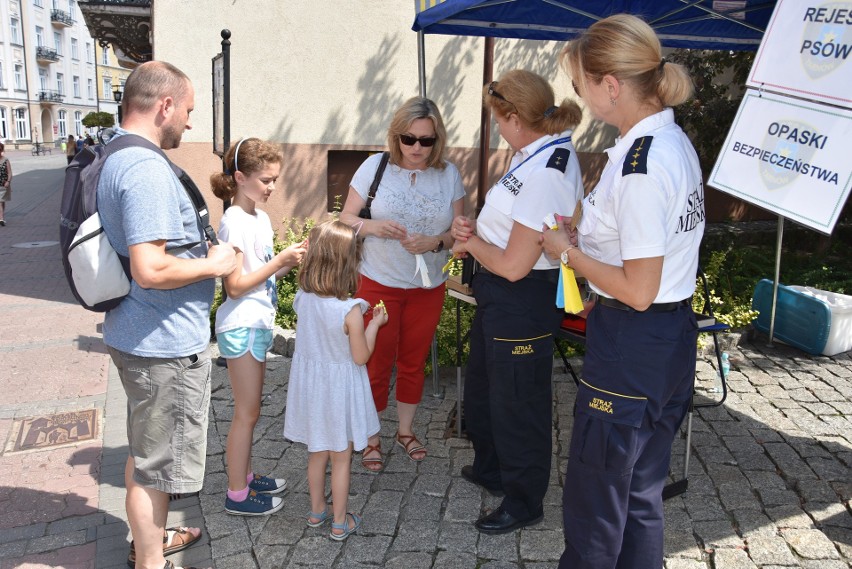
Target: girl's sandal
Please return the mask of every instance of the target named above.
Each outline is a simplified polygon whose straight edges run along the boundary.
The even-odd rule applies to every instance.
[[[331,527],[330,538],[336,541],[342,541],[348,538],[351,534],[355,532],[361,524],[362,518],[356,514],[351,512],[347,512],[343,523],[339,524],[332,522]],[[348,521],[349,517],[353,519],[353,524],[350,528]],[[343,532],[339,534],[334,533],[334,530],[339,530]]]
[[[324,511],[320,513],[316,513],[311,510],[308,514],[308,518],[306,522],[306,526],[314,528],[322,526],[324,523],[330,519],[333,519],[333,512],[328,506]]]
[[[411,460],[417,462],[424,460],[426,456],[426,449],[416,437],[415,435],[401,435],[398,431],[395,437],[396,443],[405,450]],[[415,454],[419,453],[423,453],[419,458],[415,458]]]
[[[363,467],[370,472],[375,473],[381,472],[384,467],[384,462],[381,450],[381,441],[376,445],[367,444],[366,448],[362,452],[362,458],[361,462]],[[376,453],[377,456],[367,457],[367,453]]]

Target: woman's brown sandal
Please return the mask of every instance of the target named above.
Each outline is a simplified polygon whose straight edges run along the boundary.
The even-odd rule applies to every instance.
[[[381,450],[381,441],[376,445],[372,445],[368,444],[362,452],[362,460],[361,462],[363,467],[370,472],[377,473],[382,471],[384,467],[384,462]],[[367,453],[376,453],[378,456],[367,457]]]
[[[397,432],[395,437],[396,443],[405,450],[411,460],[417,462],[424,460],[427,454],[425,446],[417,439],[415,435],[402,435]],[[423,453],[419,458],[415,458],[415,454],[419,453]]]

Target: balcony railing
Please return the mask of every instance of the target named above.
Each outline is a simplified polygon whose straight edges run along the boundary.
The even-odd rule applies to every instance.
[[[51,22],[55,25],[59,27],[69,27],[73,26],[75,22],[70,13],[63,10],[57,9],[53,9],[51,12]]]
[[[97,42],[112,44],[120,60],[140,63],[152,60],[152,48],[150,40],[152,0],[78,0],[78,4],[90,34]]]
[[[36,49],[36,57],[38,61],[43,62],[55,62],[59,61],[59,55],[56,50],[43,46],[38,46]]]
[[[62,103],[65,97],[58,91],[54,90],[40,90],[38,94],[39,101],[43,104],[47,104]]]

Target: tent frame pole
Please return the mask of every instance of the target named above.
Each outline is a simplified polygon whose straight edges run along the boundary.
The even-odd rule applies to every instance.
[[[773,343],[776,312],[778,290],[779,282],[782,245],[785,217],[779,215],[777,225],[776,256],[773,283],[773,289],[771,309],[768,347],[774,347]]]
[[[426,99],[426,83],[425,60],[425,33],[421,30],[417,32],[418,69],[419,85],[419,96]]]

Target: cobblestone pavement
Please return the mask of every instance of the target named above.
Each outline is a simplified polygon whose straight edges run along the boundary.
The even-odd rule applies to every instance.
[[[306,447],[282,440],[289,357],[270,359],[261,416],[255,436],[255,469],[289,479],[284,510],[268,518],[237,518],[224,513],[224,449],[232,408],[229,383],[224,368],[214,370],[211,432],[209,437],[207,482],[201,496],[201,507],[217,567],[253,568],[344,567],[434,568],[555,568],[562,549],[561,492],[576,389],[560,363],[555,366],[554,460],[543,523],[509,535],[482,536],[471,526],[480,513],[499,504],[499,500],[459,477],[461,467],[472,462],[471,443],[448,435],[448,424],[456,403],[455,370],[441,378],[441,398],[432,397],[430,381],[415,423],[415,432],[425,438],[430,457],[415,464],[392,442],[396,427],[393,409],[382,420],[382,448],[390,451],[384,472],[377,475],[366,472],[355,455],[349,508],[365,516],[362,529],[341,545],[327,538],[328,528],[312,529],[304,524],[309,501],[305,471]],[[852,517],[848,506],[852,487],[852,353],[815,358],[779,344],[769,349],[764,338],[729,349],[732,365],[729,398],[723,407],[698,409],[694,416],[688,492],[666,502],[666,569],[718,569],[795,567],[829,569],[852,567]],[[700,394],[713,385],[715,369],[706,357],[699,362],[698,387]],[[676,440],[672,470],[681,479],[685,438]]]
[[[7,210],[8,227],[0,228],[0,440],[0,569],[60,567],[68,569],[125,568],[130,537],[124,509],[123,469],[126,453],[124,393],[100,339],[101,316],[76,307],[64,282],[57,247],[45,243],[57,238],[56,215],[64,156],[32,157],[9,151],[15,172],[15,195]],[[393,409],[382,421],[383,448],[390,452],[384,473],[368,474],[354,459],[350,508],[364,516],[363,528],[344,543],[330,541],[326,528],[308,529],[304,523],[309,504],[305,475],[306,449],[282,440],[289,357],[276,354],[270,359],[262,413],[254,448],[256,470],[286,477],[290,485],[283,510],[268,518],[239,518],[224,514],[224,445],[233,407],[225,368],[214,367],[207,477],[201,494],[172,502],[169,525],[199,525],[206,530],[201,543],[172,557],[177,565],[224,568],[372,567],[407,568],[554,568],[562,549],[561,493],[575,388],[559,362],[555,364],[554,462],[543,523],[503,537],[479,535],[471,524],[483,510],[495,507],[500,501],[460,478],[460,469],[473,459],[469,442],[446,434],[456,401],[455,370],[443,370],[436,398],[429,380],[414,429],[428,447],[429,458],[414,464],[393,443]],[[666,502],[666,569],[810,568],[835,569],[852,567],[852,424],[852,351],[832,358],[814,356],[760,339],[729,348],[732,366],[729,397],[724,406],[695,411],[688,492]],[[14,453],[15,423],[23,418],[95,408],[100,421],[93,441]],[[698,373],[699,394],[711,386],[716,373],[709,357],[701,358]],[[681,478],[685,441],[681,436],[675,443],[672,471]],[[292,348],[291,333],[276,337],[282,355]],[[27,243],[45,245],[32,248],[15,246]]]

